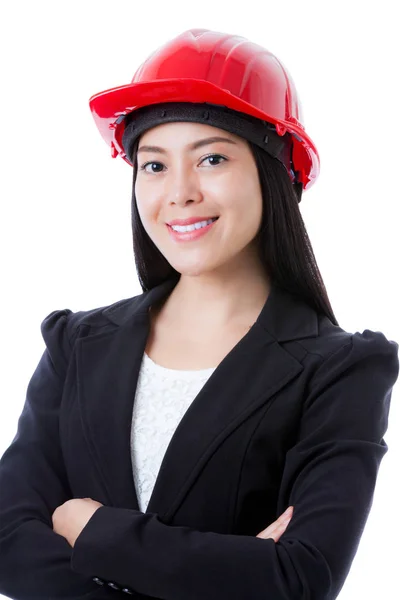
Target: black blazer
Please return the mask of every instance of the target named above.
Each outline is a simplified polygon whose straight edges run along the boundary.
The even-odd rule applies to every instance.
[[[146,293],[89,311],[55,310],[40,325],[46,348],[29,383],[17,434],[0,461],[0,593],[16,599],[89,599],[154,597],[167,600],[330,600],[337,597],[350,568],[371,507],[378,469],[387,447],[383,437],[387,429],[391,392],[399,373],[398,344],[376,331],[350,334],[275,284],[255,324],[218,366],[182,418],[169,444],[146,513],[139,511],[132,471],[130,445],[132,409],[140,366],[149,331],[148,307],[170,292],[174,284],[167,282]],[[81,532],[73,549],[63,537],[53,532],[51,516],[55,508],[69,499],[88,497],[103,503]],[[291,505],[295,506],[292,521],[279,542],[254,537]]]

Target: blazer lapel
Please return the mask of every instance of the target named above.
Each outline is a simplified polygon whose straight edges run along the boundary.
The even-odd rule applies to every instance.
[[[101,319],[94,322],[90,315],[81,321],[81,325],[96,325],[100,332],[77,339],[76,345],[77,377],[77,393],[82,425],[95,470],[102,482],[110,506],[140,510],[138,503],[133,477],[130,446],[130,439],[133,404],[141,363],[149,331],[148,308],[172,287],[169,282],[141,295],[113,305],[103,310]]]
[[[200,391],[182,418],[167,448],[146,512],[157,513],[164,522],[170,521],[206,462],[227,435],[261,405],[266,403],[283,387],[303,370],[303,365],[279,343],[318,335],[317,313],[309,306],[273,283],[266,302],[257,320],[248,332],[223,360]],[[101,315],[117,327],[77,340],[78,393],[82,422],[94,463],[107,491],[110,505],[139,510],[132,470],[130,440],[133,404],[141,364],[150,328],[148,308],[170,292],[175,284],[168,281],[140,295],[104,309]]]

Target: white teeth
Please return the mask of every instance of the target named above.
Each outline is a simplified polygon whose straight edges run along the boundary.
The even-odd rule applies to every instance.
[[[188,226],[181,226],[175,225],[171,226],[172,229],[178,232],[187,232],[196,230],[206,226],[213,222],[216,219],[208,219],[210,220],[198,222]]]

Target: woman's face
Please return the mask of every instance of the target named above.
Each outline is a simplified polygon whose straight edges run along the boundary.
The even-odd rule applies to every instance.
[[[229,265],[239,260],[242,264],[254,249],[252,242],[260,229],[262,214],[262,197],[256,165],[247,141],[227,131],[208,125],[189,122],[174,122],[158,125],[147,131],[141,136],[138,146],[135,191],[138,210],[143,226],[155,245],[174,269],[183,275],[197,275]],[[198,217],[199,222],[211,216],[220,217],[208,231],[196,240],[183,242],[174,240],[167,225],[171,220]],[[205,144],[195,149],[190,148],[195,143],[214,136],[221,136],[229,140]],[[163,152],[142,148],[145,146],[158,146]]]

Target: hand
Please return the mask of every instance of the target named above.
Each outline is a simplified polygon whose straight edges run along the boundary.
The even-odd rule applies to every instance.
[[[52,516],[53,528],[54,532],[64,537],[73,548],[77,538],[92,516],[103,504],[89,498],[70,499],[58,507],[57,507]]]
[[[291,506],[275,521],[265,529],[259,533],[256,537],[267,539],[272,538],[276,543],[286,530],[287,527],[293,515],[293,506]]]

